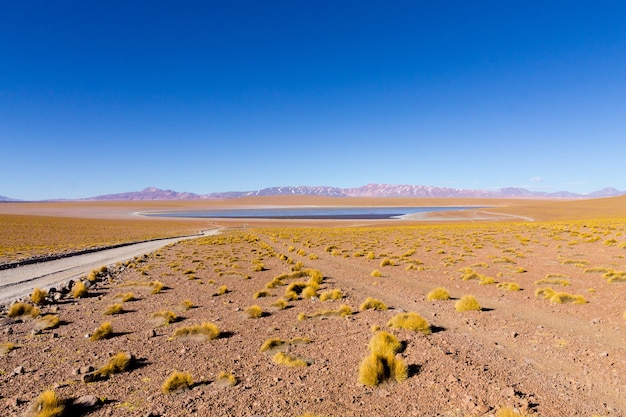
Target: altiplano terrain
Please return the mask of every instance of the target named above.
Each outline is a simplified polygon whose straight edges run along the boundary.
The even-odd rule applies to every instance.
[[[626,225],[623,198],[590,201],[554,202],[523,201],[494,204],[484,211],[526,217],[534,221],[512,221],[508,216],[479,221],[476,211],[465,213],[463,221],[443,214],[428,221],[279,221],[210,221],[196,221],[198,229],[216,224],[229,226],[217,235],[182,241],[125,262],[111,264],[84,277],[86,295],[67,285],[49,294],[34,313],[10,314],[8,304],[0,321],[0,393],[7,415],[25,415],[43,391],[50,388],[64,401],[67,415],[204,416],[400,416],[490,416],[499,415],[576,416],[626,416]],[[397,346],[379,358],[373,339],[384,337],[398,340]],[[120,351],[133,356],[128,365],[105,373],[106,366]],[[420,328],[400,328],[394,320],[398,315],[422,318]],[[79,218],[95,218],[103,203],[81,206]],[[70,205],[51,207],[41,215],[72,215]],[[290,199],[249,199],[251,205],[286,204]],[[380,374],[370,379],[365,363],[377,357]],[[471,294],[479,303],[478,309],[464,311],[462,299]],[[95,404],[82,408],[71,401],[92,394]],[[175,371],[187,373],[179,389],[169,379]],[[108,322],[112,331],[93,341],[97,328]],[[140,211],[160,204],[134,204],[133,211]],[[123,217],[122,203],[117,203],[116,216]],[[60,322],[46,326],[54,315]]]

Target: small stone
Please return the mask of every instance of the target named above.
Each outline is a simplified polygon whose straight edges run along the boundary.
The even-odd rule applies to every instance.
[[[98,380],[99,380],[99,376],[95,373],[91,372],[93,373],[84,374],[81,379],[83,383],[87,383],[94,382]]]
[[[507,388],[503,390],[503,394],[507,397],[513,397],[515,396],[515,392],[514,388],[510,387]]]
[[[25,372],[25,370],[23,366],[18,366],[12,371],[12,375],[17,375],[24,374]]]
[[[476,408],[476,409],[479,413],[483,414],[489,411],[490,409],[489,407],[484,404],[479,404]]]
[[[511,337],[514,338],[516,338],[518,335],[518,333],[514,331],[514,332],[511,333]]]
[[[609,357],[608,352],[603,352],[599,353],[599,356],[604,357],[608,357],[608,355]]]
[[[145,335],[147,339],[149,339],[155,337],[156,337],[156,331],[153,329],[149,329],[151,330],[146,331]]]
[[[83,395],[72,402],[73,407],[83,408],[83,409],[87,408],[87,409],[95,407],[99,402],[99,398],[94,395]]]
[[[87,366],[83,366],[79,368],[79,374],[86,374],[95,371],[95,369],[93,366],[89,365]]]

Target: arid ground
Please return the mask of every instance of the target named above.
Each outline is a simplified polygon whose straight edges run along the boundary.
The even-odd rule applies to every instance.
[[[64,231],[63,219],[80,220],[81,227],[107,228],[100,222],[123,222],[129,234],[145,235],[151,223],[156,237],[225,225],[221,234],[183,241],[90,275],[85,296],[76,299],[62,287],[48,295],[38,314],[9,315],[8,305],[0,318],[0,396],[2,415],[25,416],[43,391],[51,388],[66,404],[66,415],[113,416],[305,416],[464,416],[521,415],[554,416],[626,416],[626,198],[575,201],[312,199],[259,198],[221,202],[34,203],[0,204],[0,220],[20,215],[10,234],[45,215],[57,222],[59,246],[36,242],[38,234],[30,234],[19,258],[73,250],[65,241],[68,235],[86,245],[107,246],[106,232],[92,237],[76,230],[76,224]],[[401,221],[256,221],[192,220],[172,221],[128,215],[135,211],[244,206],[293,205],[483,205],[487,208]],[[380,365],[379,385],[365,385],[361,365],[373,354],[368,344],[385,331],[402,342]],[[415,312],[428,323],[417,330],[394,327],[390,321],[397,314]],[[189,388],[164,393],[164,382],[176,371],[190,374]],[[464,295],[474,295],[481,309],[458,312],[456,306]],[[133,356],[127,367],[104,367],[120,351]],[[104,322],[111,323],[111,333],[98,341],[90,338]],[[97,404],[80,408],[71,401],[90,394]],[[451,299],[428,300],[434,288],[445,288]],[[398,378],[391,363],[404,363],[406,374]],[[366,298],[379,300],[378,309],[363,309]],[[4,243],[5,256],[3,263],[16,258]],[[104,315],[117,303],[122,310]],[[270,339],[272,348],[262,349]]]

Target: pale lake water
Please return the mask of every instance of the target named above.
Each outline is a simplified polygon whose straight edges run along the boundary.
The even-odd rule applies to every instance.
[[[292,207],[241,209],[200,210],[178,211],[144,212],[139,214],[153,217],[198,218],[266,219],[323,219],[327,220],[338,219],[397,219],[411,214],[420,213],[463,210],[479,208],[481,207],[436,206],[438,207]]]

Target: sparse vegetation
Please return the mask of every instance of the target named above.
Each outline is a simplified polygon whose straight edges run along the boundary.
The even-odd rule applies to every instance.
[[[303,359],[296,356],[287,354],[283,352],[278,352],[272,358],[275,363],[283,365],[290,367],[304,367],[309,366],[309,363]]]
[[[216,378],[215,383],[220,387],[224,387],[233,386],[237,385],[238,382],[236,377],[235,376],[232,372],[221,371]]]
[[[158,312],[151,314],[151,317],[154,324],[159,326],[168,325],[179,320],[175,313],[169,310],[163,310]]]
[[[34,326],[36,330],[45,330],[57,328],[60,324],[60,320],[59,317],[53,314],[48,314],[43,316],[36,319]]]
[[[22,317],[29,316],[33,318],[37,317],[40,313],[40,310],[32,305],[27,303],[17,302],[11,304],[7,313],[10,318]]]
[[[113,335],[112,326],[110,322],[103,322],[99,327],[95,329],[91,335],[89,336],[89,340],[94,341],[96,341],[109,338]]]
[[[186,390],[191,389],[193,385],[193,379],[191,374],[183,372],[175,371],[165,380],[162,386],[162,393],[168,394]]]
[[[263,311],[261,307],[257,305],[248,306],[245,310],[246,315],[250,318],[259,318],[263,316]]]
[[[481,311],[481,306],[473,295],[463,295],[460,299],[455,302],[455,307],[456,311],[460,312],[469,311]]]
[[[433,290],[427,294],[427,299],[428,301],[439,300],[449,300],[450,298],[449,292],[444,288],[440,287]]]
[[[123,305],[119,303],[109,305],[103,314],[106,315],[114,315],[123,313],[124,311]]]
[[[106,378],[114,374],[123,372],[129,369],[131,365],[133,358],[129,353],[125,352],[118,352],[118,353],[110,357],[109,361],[103,366],[94,372],[95,375],[102,378]]]
[[[66,407],[65,405],[65,401],[60,398],[53,390],[47,390],[42,392],[32,405],[31,410],[35,417],[59,417],[64,415]]]
[[[47,295],[48,297],[48,292],[40,289],[39,288],[35,288],[32,293],[30,297],[32,302],[36,305],[41,305],[45,304],[46,300]]]
[[[360,306],[358,310],[363,311],[371,309],[376,310],[383,311],[388,309],[387,305],[381,301],[370,297],[368,297]]]
[[[431,328],[430,323],[416,312],[407,312],[405,313],[399,313],[391,318],[387,325],[392,328],[400,328],[405,329],[412,330],[416,332],[420,332],[426,335],[431,334]]]
[[[172,337],[175,339],[190,340],[200,341],[211,340],[215,339],[219,337],[221,332],[216,324],[206,322],[199,325],[189,326],[180,328],[175,330]]]
[[[71,293],[72,297],[77,299],[86,297],[88,294],[88,290],[84,283],[81,281],[76,281],[73,285],[71,291]]]

